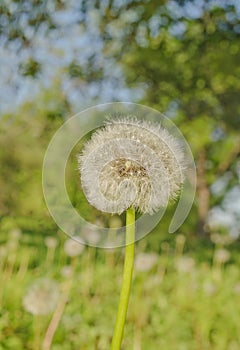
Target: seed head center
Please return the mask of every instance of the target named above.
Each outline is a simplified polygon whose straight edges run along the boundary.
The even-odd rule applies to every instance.
[[[145,168],[137,162],[135,161],[123,158],[121,158],[117,160],[113,160],[111,163],[111,167],[117,172],[118,176],[122,178],[137,177],[141,178],[147,176],[147,172]]]

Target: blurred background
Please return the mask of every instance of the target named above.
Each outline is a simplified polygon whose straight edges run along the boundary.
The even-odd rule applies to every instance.
[[[240,2],[236,0],[178,0],[131,0],[78,1],[74,0],[2,0],[0,6],[0,258],[0,350],[109,349],[121,282],[123,249],[105,250],[82,246],[71,241],[57,227],[48,212],[44,202],[41,182],[42,162],[48,144],[55,131],[74,114],[98,103],[125,101],[140,103],[156,109],[170,118],[184,134],[192,150],[196,163],[198,180],[196,198],[189,216],[177,233],[172,235],[167,232],[174,208],[169,208],[164,218],[151,234],[137,243],[135,268],[132,293],[122,349],[149,350],[161,349],[176,350],[201,349],[240,350],[239,326],[240,322],[240,273],[239,269],[240,199]],[[76,170],[67,173],[68,192],[74,205],[91,220],[110,227],[122,226],[122,217],[103,217],[84,202]],[[69,159],[72,170],[77,168],[75,153]],[[86,232],[97,242],[99,238],[96,232]]]

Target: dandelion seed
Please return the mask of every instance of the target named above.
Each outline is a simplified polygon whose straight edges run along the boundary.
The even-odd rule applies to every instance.
[[[23,305],[24,309],[34,315],[46,315],[52,312],[56,306],[59,297],[59,293],[58,286],[53,280],[46,278],[42,278],[34,283],[28,290],[26,294],[23,299]]]
[[[152,214],[167,204],[168,200],[175,200],[183,182],[184,154],[179,142],[165,129],[158,124],[154,124],[143,121],[139,121],[133,118],[127,118],[125,119],[112,121],[105,125],[105,127],[96,131],[92,136],[90,141],[86,143],[81,155],[79,157],[79,166],[83,190],[89,202],[98,209],[104,212],[116,213],[120,214],[127,209],[130,205],[141,213],[147,213]]]
[[[158,260],[158,254],[154,253],[142,253],[138,254],[135,260],[135,267],[136,271],[145,272],[149,271],[150,270],[157,264]]]
[[[67,256],[71,257],[75,257],[81,255],[85,247],[84,245],[73,239],[67,239],[64,244],[64,250]]]

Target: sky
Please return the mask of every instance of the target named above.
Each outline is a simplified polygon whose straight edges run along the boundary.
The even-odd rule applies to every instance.
[[[46,36],[46,28],[40,29],[34,36],[34,43],[30,48],[20,49],[16,55],[17,47],[13,44],[1,48],[0,61],[1,100],[0,107],[0,111],[4,112],[14,109],[20,105],[25,101],[34,99],[41,90],[50,88],[56,79],[61,82],[61,88],[76,111],[90,106],[92,102],[97,103],[109,102],[114,100],[123,101],[127,101],[138,100],[142,94],[140,89],[131,90],[126,87],[120,66],[109,57],[103,54],[103,43],[100,35],[98,26],[99,18],[99,11],[94,9],[89,12],[89,17],[87,23],[87,30],[77,23],[81,16],[73,7],[66,10],[52,13],[52,17],[55,23],[61,27],[57,30],[51,30]],[[70,79],[66,67],[73,61],[84,67],[94,54],[95,66],[103,69],[103,80],[98,84],[90,82],[86,83],[77,79]],[[32,58],[41,64],[41,72],[37,78],[27,77],[23,77],[19,71],[19,64],[25,62]],[[26,31],[27,35],[32,36],[32,31],[29,27]]]
[[[115,101],[137,101],[144,95],[144,87],[140,86],[135,89],[130,89],[126,86],[123,73],[119,64],[112,59],[104,50],[103,42],[99,30],[99,25],[101,18],[101,8],[104,9],[108,4],[108,0],[100,1],[100,10],[93,7],[91,2],[87,2],[88,12],[86,28],[78,22],[83,18],[83,14],[78,10],[80,0],[69,0],[66,9],[55,11],[52,1],[47,1],[46,5],[55,24],[60,27],[56,30],[46,31],[46,27],[40,25],[38,32],[34,34],[33,29],[27,25],[27,17],[21,16],[19,22],[28,38],[33,38],[31,47],[18,48],[15,42],[10,43],[0,40],[0,112],[15,110],[25,101],[35,99],[41,90],[51,88],[56,81],[61,84],[60,88],[67,97],[75,112],[83,109],[93,104]],[[178,5],[175,1],[169,0],[166,9],[176,21],[169,29],[171,35],[181,36],[186,28],[183,20],[189,18],[195,19],[201,17],[203,10],[203,6],[224,6],[226,0],[212,0],[208,2],[201,0],[188,1],[185,6]],[[66,67],[73,61],[83,67],[87,66],[89,59],[94,55],[94,65],[103,70],[103,80],[97,84],[93,82],[86,83],[78,79],[70,79]],[[113,37],[110,51],[119,50],[121,45],[121,30],[137,20],[140,15],[134,10],[130,9],[121,12],[118,19],[108,25],[107,28]],[[31,58],[41,63],[41,71],[36,79],[29,76],[23,77],[18,66],[26,63]],[[164,23],[159,13],[155,13],[149,20],[148,24],[152,36],[156,35]],[[146,30],[143,25],[138,29],[137,41],[144,46]],[[14,15],[18,5],[12,0],[5,1],[10,11]],[[240,15],[240,0],[228,0],[228,5],[233,4],[236,9],[236,15]],[[113,1],[115,8],[129,2],[129,0]]]

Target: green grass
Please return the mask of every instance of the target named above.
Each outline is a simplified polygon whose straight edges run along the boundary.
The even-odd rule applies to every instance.
[[[0,257],[0,350],[41,350],[46,332],[56,310],[47,315],[34,316],[23,307],[23,299],[29,288],[40,278],[50,278],[57,282],[60,295],[59,303],[63,306],[50,349],[55,350],[105,350],[110,348],[119,297],[123,264],[123,249],[110,251],[86,247],[80,256],[73,258],[67,257],[64,251],[65,234],[61,233],[54,235],[58,240],[58,245],[55,250],[49,251],[44,242],[44,235],[39,234],[35,235],[23,232],[19,239],[5,232],[1,234]],[[239,326],[240,322],[240,272],[238,266],[238,253],[230,246],[224,247],[231,252],[230,260],[225,263],[217,262],[214,254],[219,247],[209,245],[202,254],[186,250],[186,243],[172,234],[170,244],[159,242],[159,259],[150,270],[143,272],[135,269],[122,350],[154,350],[158,349],[171,350],[240,350]],[[150,236],[136,244],[136,256],[140,256],[142,252],[149,253],[146,242]],[[72,265],[72,276],[64,277],[60,272],[65,265]]]

